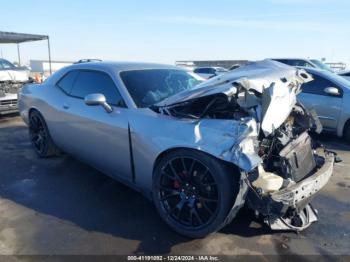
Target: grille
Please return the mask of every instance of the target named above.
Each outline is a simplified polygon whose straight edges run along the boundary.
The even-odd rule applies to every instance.
[[[17,99],[12,99],[10,100],[4,100],[0,101],[0,105],[3,106],[13,105],[13,106],[17,105]]]

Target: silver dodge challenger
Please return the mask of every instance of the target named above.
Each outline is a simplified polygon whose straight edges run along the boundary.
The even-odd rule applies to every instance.
[[[303,70],[290,67],[274,61],[265,60],[256,62],[206,81],[186,70],[173,66],[146,63],[90,62],[74,64],[58,71],[41,84],[28,84],[21,89],[18,104],[21,116],[29,128],[29,136],[35,151],[41,158],[49,157],[64,152],[73,156],[142,193],[152,200],[162,219],[175,231],[188,237],[199,238],[219,230],[233,221],[239,209],[245,205],[254,210],[272,229],[301,231],[317,220],[317,211],[310,205],[310,200],[328,181],[332,173],[336,155],[309,137],[309,132],[320,132],[322,128],[314,112],[306,110],[296,97],[302,84],[312,80],[312,76]]]

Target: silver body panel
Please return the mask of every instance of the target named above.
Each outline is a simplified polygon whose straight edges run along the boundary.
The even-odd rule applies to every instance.
[[[178,148],[191,148],[205,152],[219,159],[233,163],[244,171],[249,171],[261,164],[261,160],[254,149],[254,142],[257,138],[259,128],[262,126],[267,136],[287,118],[296,101],[296,95],[301,82],[310,80],[301,79],[299,73],[304,71],[270,61],[262,61],[245,69],[241,68],[225,75],[216,77],[199,85],[196,89],[175,95],[159,104],[164,106],[191,98],[204,96],[209,94],[220,93],[231,94],[232,90],[232,84],[237,83],[243,86],[246,90],[252,89],[261,93],[274,82],[276,86],[269,89],[271,101],[269,109],[263,102],[264,112],[264,120],[261,111],[252,113],[252,116],[238,120],[212,119],[195,120],[191,119],[182,119],[164,114],[159,114],[148,108],[137,108],[119,77],[119,73],[126,70],[147,69],[171,69],[182,70],[177,67],[153,64],[123,63],[107,63],[103,62],[78,64],[70,66],[59,71],[40,85],[26,85],[20,93],[19,106],[20,113],[24,121],[28,122],[29,109],[35,108],[41,113],[46,121],[49,131],[54,141],[60,148],[109,175],[129,183],[145,191],[150,191],[152,187],[152,178],[153,170],[158,158],[162,153]],[[56,85],[60,78],[73,69],[85,69],[105,72],[112,78],[125,102],[127,108],[114,107],[113,113],[108,113],[100,106],[91,107],[84,104],[84,100],[68,96]],[[258,102],[247,98],[240,102],[243,107]]]

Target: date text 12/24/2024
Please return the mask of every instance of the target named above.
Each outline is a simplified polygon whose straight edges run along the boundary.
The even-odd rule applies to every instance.
[[[204,255],[194,256],[174,256],[168,255],[170,256],[128,256],[127,259],[129,261],[219,261],[219,258],[216,256],[208,256]]]

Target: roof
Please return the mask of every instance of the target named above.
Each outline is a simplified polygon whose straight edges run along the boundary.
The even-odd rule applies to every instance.
[[[34,41],[44,40],[48,39],[48,36],[47,35],[43,35],[27,34],[22,33],[6,32],[0,31],[0,44],[17,43],[17,44],[20,43]]]
[[[100,62],[79,63],[68,66],[70,68],[97,68],[104,69],[108,68],[112,68],[115,70],[121,71],[132,70],[153,69],[173,69],[182,70],[184,69],[171,65],[159,64],[155,63],[135,62],[115,62],[111,61],[107,62],[103,61],[98,61]]]
[[[281,59],[296,60],[307,60],[307,61],[311,60],[311,59],[299,57],[275,57],[273,58],[268,58],[266,59],[272,60]]]
[[[126,71],[136,70],[159,69],[165,69],[184,70],[183,68],[170,65],[159,64],[155,63],[135,62],[116,62],[110,61],[108,62],[102,61],[98,62],[94,62],[82,63],[74,64],[66,66],[55,73],[46,81],[51,81],[56,82],[62,75],[71,70],[77,69],[88,70],[99,70],[112,73]]]

